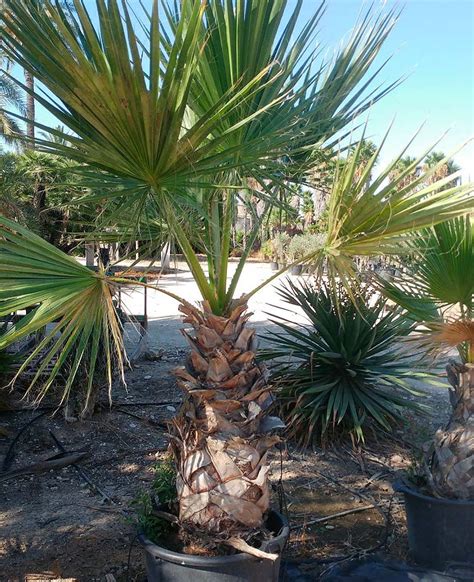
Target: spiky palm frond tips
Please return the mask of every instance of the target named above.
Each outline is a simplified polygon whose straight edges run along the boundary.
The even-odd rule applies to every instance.
[[[40,386],[35,396],[36,401],[41,400],[61,373],[64,386],[61,402],[67,401],[79,369],[82,365],[87,370],[85,407],[96,378],[94,373],[100,366],[103,377],[110,389],[115,370],[122,372],[124,361],[121,324],[113,302],[116,284],[103,274],[93,272],[25,228],[10,220],[0,217],[0,318],[24,309],[28,312],[5,333],[0,337],[0,350],[19,341],[41,332],[41,337],[19,368],[17,376],[29,368],[33,369],[33,376],[27,396],[35,386]]]

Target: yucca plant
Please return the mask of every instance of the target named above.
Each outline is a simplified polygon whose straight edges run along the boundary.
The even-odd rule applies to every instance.
[[[186,396],[183,408],[173,424],[172,444],[178,471],[177,488],[182,526],[202,528],[225,537],[260,527],[269,505],[267,450],[279,439],[266,433],[275,425],[266,417],[271,398],[265,370],[255,362],[255,331],[247,327],[247,300],[262,287],[258,286],[236,301],[234,295],[247,257],[267,212],[278,202],[277,192],[290,189],[290,182],[303,181],[321,143],[330,144],[368,106],[379,99],[393,86],[374,89],[369,69],[394,24],[396,12],[378,15],[368,12],[333,61],[314,66],[318,53],[313,41],[324,8],[318,8],[298,35],[294,31],[302,4],[300,0],[284,26],[287,0],[248,0],[203,2],[188,0],[170,5],[155,0],[140,20],[141,32],[137,35],[126,2],[97,0],[98,25],[90,17],[82,0],[75,0],[76,16],[66,15],[58,4],[8,0],[6,18],[9,27],[4,39],[8,54],[47,87],[49,93],[35,95],[38,101],[74,134],[65,136],[60,130],[38,126],[65,140],[36,139],[36,148],[78,161],[84,184],[101,191],[80,201],[102,202],[101,227],[127,221],[135,230],[151,206],[155,225],[163,224],[179,245],[204,301],[198,308],[182,301],[181,309],[195,333],[187,334],[192,350],[185,367],[176,373]],[[419,194],[404,188],[393,198],[392,188],[381,187],[385,175],[374,189],[366,188],[368,169],[359,178],[354,188],[350,166],[338,175],[330,203],[331,217],[327,240],[300,260],[313,261],[318,269],[326,259],[333,277],[340,276],[348,286],[353,254],[394,251],[401,235],[463,213],[470,204],[466,185],[441,192],[434,185]],[[266,203],[266,211],[255,225],[232,279],[228,282],[228,260],[236,198],[246,189]],[[110,282],[102,275],[86,274],[77,266],[73,285],[88,287],[97,314],[97,289],[110,296]],[[47,289],[59,300],[59,289],[54,293],[51,274],[42,281],[46,295],[28,295],[22,303],[42,301],[37,313],[44,313],[48,306]],[[197,258],[199,249],[207,255],[207,273]],[[11,277],[10,295],[22,279]],[[29,319],[14,334],[26,333]],[[71,341],[83,336],[79,327]],[[360,146],[351,158],[356,165]]]
[[[374,289],[362,288],[354,301],[341,285],[331,288],[324,284],[309,282],[296,284],[288,280],[277,292],[288,305],[285,315],[274,315],[272,320],[281,330],[265,336],[271,347],[261,352],[263,360],[271,360],[272,381],[277,387],[284,417],[288,424],[289,434],[304,446],[350,436],[355,441],[363,441],[367,427],[389,431],[394,423],[401,421],[405,407],[414,408],[412,396],[419,394],[409,381],[426,375],[416,369],[414,353],[402,348],[399,341],[409,334],[413,325],[401,316],[401,310],[387,310],[387,299],[374,296]],[[295,316],[301,310],[305,320],[295,325]]]
[[[401,265],[401,274],[391,282],[380,282],[383,292],[405,309],[408,317],[422,324],[417,340],[431,351],[446,353],[446,348],[458,350],[460,362],[450,361],[447,367],[447,376],[451,385],[450,398],[453,410],[446,428],[436,433],[433,450],[428,465],[432,474],[428,477],[436,495],[474,499],[474,340],[474,227],[470,218],[466,216],[433,227],[410,239],[408,246],[411,253],[407,263]]]

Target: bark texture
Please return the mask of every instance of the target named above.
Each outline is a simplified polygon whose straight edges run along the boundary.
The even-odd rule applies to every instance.
[[[450,395],[453,411],[447,426],[444,430],[438,430],[435,436],[433,461],[432,468],[433,481],[438,493],[447,497],[474,500],[474,364],[461,364],[452,362],[447,366],[448,378],[453,388]]]
[[[28,91],[26,98],[27,120],[27,125],[26,130],[28,138],[31,140],[28,145],[29,148],[34,149],[35,129],[34,123],[35,119],[35,101],[33,95]],[[34,91],[34,80],[33,76],[26,69],[24,72],[25,80],[25,84],[29,91]]]
[[[269,436],[270,431],[284,426],[280,419],[267,415],[272,399],[265,368],[255,362],[256,339],[254,330],[246,326],[249,316],[246,305],[236,306],[228,317],[215,316],[205,302],[202,311],[190,305],[181,305],[180,309],[185,315],[184,322],[194,327],[194,333],[182,330],[192,348],[185,367],[175,370],[178,383],[186,395],[184,404],[172,427],[171,444],[178,471],[177,486],[180,522],[223,536],[243,535],[261,526],[269,506],[270,496],[268,477],[267,451],[280,440],[278,436]]]

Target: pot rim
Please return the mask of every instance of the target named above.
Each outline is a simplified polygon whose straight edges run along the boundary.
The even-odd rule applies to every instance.
[[[464,499],[440,498],[429,495],[424,494],[419,491],[412,486],[408,485],[405,481],[401,480],[397,480],[392,486],[395,492],[400,492],[405,493],[431,503],[459,506],[462,505],[474,506],[474,499]]]
[[[199,556],[181,553],[170,550],[151,541],[143,533],[139,532],[137,537],[141,544],[144,546],[145,550],[154,556],[177,564],[208,568],[211,566],[219,567],[230,562],[240,563],[244,561],[253,560],[262,561],[260,559],[245,553],[240,552],[229,556]],[[278,533],[270,542],[273,545],[277,539],[289,536],[289,528],[288,523],[285,517],[275,510],[271,510],[270,514],[277,515],[281,521],[282,525]]]

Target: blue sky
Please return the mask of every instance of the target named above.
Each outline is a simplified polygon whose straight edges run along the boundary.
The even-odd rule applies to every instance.
[[[409,77],[400,86],[374,106],[368,116],[368,134],[376,142],[380,140],[393,119],[394,124],[382,155],[382,163],[387,162],[406,144],[424,121],[425,125],[408,153],[418,155],[437,141],[445,131],[450,130],[436,149],[449,153],[474,136],[474,0],[407,0],[399,20],[382,50],[381,59],[394,55],[381,77],[388,82],[408,73]],[[328,0],[327,10],[322,22],[320,40],[327,48],[336,46],[342,37],[354,26],[361,8],[369,5],[359,0]],[[456,162],[462,167],[464,180],[474,180],[474,142],[455,156]],[[308,17],[314,8],[314,0],[304,0],[302,20]],[[375,5],[384,5],[388,8],[401,3],[376,1]],[[290,0],[293,7],[297,0]]]
[[[467,140],[474,136],[474,0],[407,0],[400,19],[385,45],[379,58],[379,62],[393,54],[393,58],[379,78],[389,83],[403,75],[410,75],[400,86],[374,106],[368,115],[368,136],[376,142],[380,141],[393,119],[394,124],[382,155],[381,164],[388,163],[407,143],[421,125],[425,124],[420,134],[408,152],[411,156],[420,154],[439,139],[445,131],[450,131],[435,149],[450,153]],[[319,41],[330,54],[353,27],[362,8],[370,4],[361,0],[328,0],[327,9],[321,23]],[[464,180],[474,180],[474,142],[455,155],[456,162],[462,167]],[[319,2],[315,0],[304,0],[301,22],[305,22]],[[389,8],[395,4],[392,0],[375,0],[374,4]],[[39,120],[51,123],[51,118],[39,109]],[[296,6],[296,0],[289,0],[290,10]],[[88,0],[86,4],[93,5],[92,0]]]

